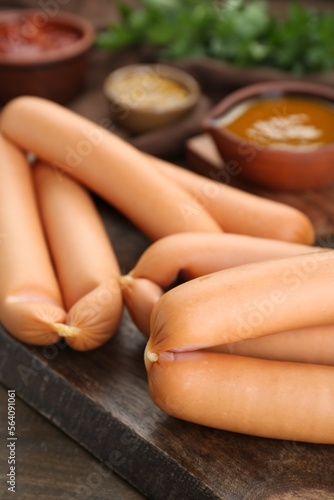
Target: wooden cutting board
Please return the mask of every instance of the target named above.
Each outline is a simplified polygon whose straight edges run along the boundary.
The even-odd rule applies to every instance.
[[[334,447],[259,438],[206,428],[169,417],[155,407],[149,396],[143,360],[145,341],[125,312],[123,320],[117,334],[103,347],[91,352],[82,353],[73,351],[63,343],[47,347],[30,347],[17,341],[0,326],[0,380],[7,387],[16,389],[17,395],[38,411],[110,468],[118,473],[150,499],[159,500],[177,499],[188,500],[222,499],[227,500],[309,500],[334,499]],[[105,203],[97,199],[98,207],[124,272],[128,271],[148,244],[146,238],[118,213]]]

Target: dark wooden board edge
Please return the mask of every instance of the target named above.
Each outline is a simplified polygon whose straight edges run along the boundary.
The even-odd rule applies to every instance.
[[[139,491],[149,498],[160,500],[179,498],[186,500],[213,500],[221,498],[162,450],[154,446],[126,424],[115,417],[71,384],[65,377],[61,377],[49,367],[47,361],[43,371],[43,391],[40,390],[38,377],[32,377],[27,388],[18,367],[24,368],[26,377],[30,377],[28,372],[41,363],[41,358],[32,352],[29,347],[16,340],[0,325],[0,342],[2,355],[0,359],[0,379],[2,384],[8,388],[14,388],[19,397],[87,450],[112,471],[114,471],[131,484]],[[107,438],[97,446],[95,429],[104,427],[109,429]],[[54,412],[54,400],[67,400],[67,404],[62,407],[62,411]],[[88,434],[86,425],[79,425],[83,420],[92,422],[92,432]]]
[[[15,464],[10,464],[15,466],[15,491],[14,496],[20,500],[71,500],[94,498],[101,500],[132,500],[144,500],[145,496],[114,472],[107,468],[91,454],[68,436],[20,398],[16,396],[15,401],[16,431]],[[0,452],[0,499],[5,500],[11,498],[13,492],[7,489],[13,485],[7,483],[10,465],[8,463],[8,449],[1,445]],[[5,443],[7,435],[7,405],[8,397],[7,388],[0,382],[0,442]]]

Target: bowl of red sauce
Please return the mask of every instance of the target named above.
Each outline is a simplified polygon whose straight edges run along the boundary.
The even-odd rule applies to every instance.
[[[272,81],[245,86],[229,94],[210,111],[203,124],[204,129],[211,135],[220,154],[225,162],[232,162],[242,179],[269,189],[282,190],[305,190],[322,188],[334,182],[334,88],[304,81]]]
[[[82,88],[87,68],[89,52],[94,42],[95,32],[93,25],[87,20],[77,15],[59,10],[52,14],[42,10],[19,9],[17,10],[0,10],[0,100],[2,104],[19,95],[34,95],[50,99],[60,103],[65,103],[74,97]]]

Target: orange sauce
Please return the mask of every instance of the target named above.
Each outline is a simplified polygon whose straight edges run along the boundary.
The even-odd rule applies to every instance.
[[[268,98],[254,99],[246,101],[218,119],[218,124],[233,133],[252,143],[278,148],[314,148],[334,142],[334,104],[322,99],[295,96],[291,95],[277,98]]]

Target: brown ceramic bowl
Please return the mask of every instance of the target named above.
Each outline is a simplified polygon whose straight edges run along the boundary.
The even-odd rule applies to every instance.
[[[94,41],[95,33],[94,28],[90,22],[79,16],[61,11],[49,13],[45,10],[18,9],[20,10],[0,10],[0,100],[2,104],[20,95],[34,95],[50,99],[61,103],[65,103],[75,96],[80,90],[84,80],[87,64],[89,51]]]
[[[334,106],[334,88],[302,81],[277,81],[259,83],[243,87],[229,94],[216,106],[212,109],[204,121],[203,127],[212,137],[221,156],[225,162],[232,162],[233,170],[246,180],[266,188],[281,190],[303,190],[320,188],[334,182],[334,142],[312,147],[274,147],[262,144],[257,144],[248,139],[243,138],[234,132],[226,129],[226,118],[231,111],[240,105],[245,105],[249,100],[258,99],[275,99],[279,97],[291,96],[308,99],[319,99],[324,103]]]
[[[160,128],[177,121],[197,105],[200,94],[200,89],[198,83],[191,75],[184,71],[167,65],[155,64],[134,64],[125,66],[114,71],[107,77],[104,83],[104,92],[110,103],[112,117],[121,126],[135,133],[141,133]]]

